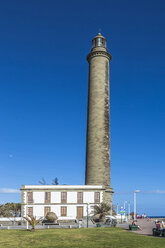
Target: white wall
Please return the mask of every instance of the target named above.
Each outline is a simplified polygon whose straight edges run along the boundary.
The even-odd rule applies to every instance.
[[[33,207],[33,216],[40,217],[44,217],[44,211],[45,207],[50,207],[50,211],[56,213],[59,219],[76,219],[77,215],[77,208],[78,206],[83,207],[83,216],[85,217],[87,214],[87,206],[85,205],[29,205],[25,207],[25,217],[26,215],[27,207]],[[61,216],[61,207],[67,207],[67,217]],[[90,214],[90,211],[89,212]]]
[[[84,196],[83,194],[84,198],[83,199],[84,203],[94,203],[94,192],[84,192]]]
[[[45,192],[41,192],[35,191],[37,192],[33,192],[33,203],[44,203],[45,201]],[[94,192],[83,192],[83,203],[94,203]],[[51,192],[51,203],[61,203],[61,192]],[[77,203],[77,192],[67,192],[67,203]],[[27,192],[24,192],[24,202],[27,203]],[[104,193],[100,192],[100,202],[102,202],[103,198],[103,194]]]
[[[23,192],[23,195],[24,203],[27,203],[27,192]]]
[[[51,206],[51,211],[55,213],[58,217],[61,215],[61,206],[59,205],[51,205],[50,208]]]
[[[58,217],[60,219],[66,219],[70,218],[71,219],[76,219],[77,215],[77,207],[83,207],[83,216],[86,217],[87,215],[87,204],[83,204],[69,205],[70,204],[62,205],[50,205],[46,204],[48,205],[31,205],[25,206],[25,217],[26,215],[27,207],[33,207],[33,215],[37,217],[45,217],[44,215],[44,211],[45,207],[50,207],[50,211],[55,213]],[[67,207],[67,217],[61,216],[61,207]],[[91,207],[95,205],[93,204],[89,205],[88,206],[88,213],[89,215],[92,214],[92,213],[93,208]]]
[[[60,203],[61,201],[61,192],[51,192],[51,203]]]
[[[34,205],[36,206],[33,206],[33,216],[39,217],[43,217],[44,215],[44,206],[42,205],[43,206],[38,205]]]
[[[43,192],[33,192],[33,203],[44,203],[45,193]]]
[[[77,203],[77,192],[67,192],[67,203]]]

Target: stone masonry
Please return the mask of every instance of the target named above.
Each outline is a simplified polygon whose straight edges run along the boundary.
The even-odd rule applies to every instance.
[[[113,192],[110,186],[110,117],[109,94],[109,62],[111,59],[111,55],[107,52],[106,45],[106,39],[99,33],[95,38],[95,44],[91,51],[87,57],[89,65],[89,74],[88,97],[88,108],[87,131],[86,158],[86,170],[85,185],[103,185],[105,188],[104,201],[112,205],[112,194]],[[103,43],[103,47],[102,45],[97,46],[98,42],[97,39]]]

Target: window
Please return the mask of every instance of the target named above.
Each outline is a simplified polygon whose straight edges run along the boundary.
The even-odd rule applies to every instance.
[[[45,217],[47,214],[48,213],[50,212],[50,207],[45,207]]]
[[[67,192],[61,192],[61,203],[67,203]]]
[[[33,203],[33,192],[27,192],[27,202],[29,203]]]
[[[50,203],[50,196],[51,196],[50,192],[45,192],[45,203]]]
[[[61,207],[61,216],[67,216],[67,207]]]
[[[95,192],[94,199],[95,204],[96,203],[100,203],[100,192]]]
[[[28,207],[28,216],[33,216],[33,207]]]
[[[77,203],[83,203],[83,192],[77,192]]]

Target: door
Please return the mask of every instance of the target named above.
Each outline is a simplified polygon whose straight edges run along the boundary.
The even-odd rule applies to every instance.
[[[83,217],[83,207],[77,207],[77,217],[78,219],[82,219]]]

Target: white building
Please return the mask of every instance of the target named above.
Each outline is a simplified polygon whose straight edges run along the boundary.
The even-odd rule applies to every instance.
[[[103,200],[103,193],[106,189],[102,186],[84,185],[23,185],[21,189],[22,193],[22,216],[32,215],[38,217],[45,217],[48,212],[53,212],[57,215],[59,220],[74,219],[81,219],[87,216],[87,206],[88,204],[89,215],[93,209],[91,207],[102,202]]]

